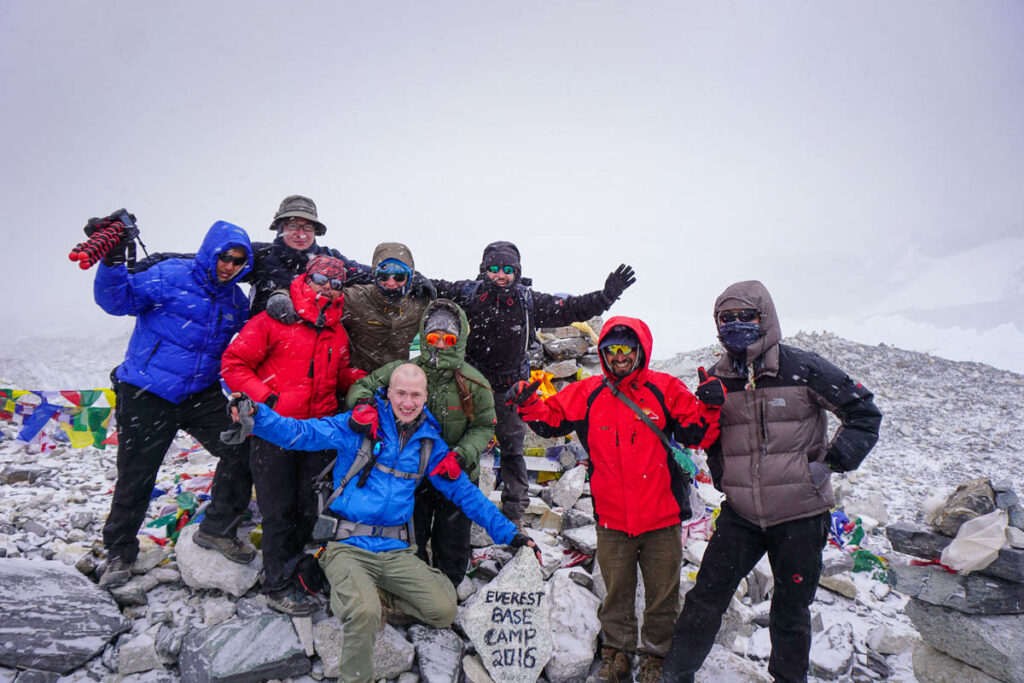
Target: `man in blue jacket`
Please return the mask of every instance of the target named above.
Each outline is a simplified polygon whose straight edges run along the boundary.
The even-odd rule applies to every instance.
[[[237,539],[235,531],[251,497],[251,477],[243,448],[222,443],[218,435],[230,425],[225,413],[226,401],[218,383],[221,355],[232,337],[248,319],[248,300],[236,282],[251,268],[252,252],[246,231],[230,223],[219,221],[210,228],[197,255],[153,257],[130,271],[125,264],[125,250],[132,237],[127,232],[99,265],[94,284],[94,300],[110,315],[132,315],[137,318],[124,360],[111,375],[117,395],[115,412],[118,432],[117,479],[102,539],[109,558],[100,580],[101,587],[112,588],[128,582],[139,548],[137,534],[144,520],[159,467],[178,429],[188,432],[220,460],[214,478],[211,503],[194,538],[198,545],[218,551],[233,562],[248,563],[256,554]],[[89,227],[104,227],[100,220]],[[105,218],[109,225],[117,216]]]
[[[378,392],[374,405],[364,404],[347,414],[306,420],[287,419],[239,394],[233,394],[233,419],[245,425],[250,419],[254,435],[288,449],[307,451],[337,450],[329,515],[321,515],[334,527],[319,561],[331,587],[331,609],[342,622],[344,644],[340,662],[341,680],[348,682],[374,681],[372,651],[382,612],[379,587],[388,606],[436,628],[449,627],[456,617],[457,594],[445,574],[421,561],[410,546],[409,524],[413,511],[415,490],[424,473],[439,492],[461,508],[469,518],[484,527],[496,542],[518,547],[530,545],[541,559],[535,544],[498,511],[460,469],[456,458],[442,437],[436,418],[423,408],[427,397],[427,379],[421,367],[408,363],[397,366],[390,376],[386,399]]]

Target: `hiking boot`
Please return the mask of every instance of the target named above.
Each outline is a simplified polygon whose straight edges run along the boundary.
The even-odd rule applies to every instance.
[[[603,647],[601,651],[602,665],[596,676],[592,679],[594,683],[618,683],[631,680],[631,662],[629,657],[623,652],[611,647]]]
[[[230,561],[241,564],[248,564],[256,557],[256,551],[242,543],[234,534],[225,537],[204,533],[200,527],[193,536],[193,541],[200,547],[216,551]]]
[[[318,604],[310,595],[296,588],[289,588],[278,592],[265,595],[267,605],[276,611],[292,616],[309,616],[317,610]]]
[[[663,658],[651,655],[649,655],[642,660],[635,681],[638,683],[660,683],[663,672]]]
[[[98,584],[101,588],[108,589],[116,588],[125,585],[132,577],[131,564],[119,557],[110,557],[100,578]]]

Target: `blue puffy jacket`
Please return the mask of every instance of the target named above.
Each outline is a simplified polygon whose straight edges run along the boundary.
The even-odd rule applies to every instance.
[[[236,282],[251,269],[253,257],[248,236],[241,227],[219,220],[209,230],[198,253],[193,258],[167,258],[137,273],[129,273],[124,265],[110,267],[99,264],[94,284],[94,300],[111,315],[135,315],[137,319],[125,358],[115,373],[119,380],[137,386],[176,404],[191,394],[207,388],[218,379],[222,355],[233,335],[240,330],[248,318],[248,299]],[[243,249],[249,261],[230,283],[219,283],[216,274],[218,255],[233,248]]]
[[[283,417],[261,404],[255,416],[254,435],[291,450],[314,451],[336,449],[338,453],[333,474],[335,488],[347,473],[364,438],[348,427],[349,412],[330,417],[301,420]],[[362,489],[356,485],[358,477],[353,477],[342,493],[331,505],[331,510],[345,519],[364,524],[383,526],[405,525],[412,516],[417,479],[402,479],[374,467]],[[428,439],[434,442],[425,473],[432,472],[450,450],[442,438],[437,420],[425,409],[423,421],[399,452],[398,433],[390,403],[378,394],[376,406],[381,419],[378,437],[382,446],[377,463],[404,472],[418,472],[422,439]],[[508,544],[517,530],[464,474],[453,481],[442,475],[428,477],[434,487],[463,510],[468,517],[486,529],[495,542]],[[372,552],[380,552],[406,548],[408,544],[397,539],[377,536],[353,536],[341,541]]]

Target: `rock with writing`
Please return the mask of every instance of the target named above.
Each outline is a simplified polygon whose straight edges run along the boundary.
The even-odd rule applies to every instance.
[[[491,677],[498,683],[531,683],[539,678],[552,653],[550,606],[540,567],[531,549],[523,547],[492,582],[477,592],[460,616],[461,626],[474,645]]]

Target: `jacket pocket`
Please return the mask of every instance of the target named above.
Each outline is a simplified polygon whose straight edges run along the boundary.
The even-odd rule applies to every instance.
[[[812,486],[818,496],[827,501],[832,500],[830,482],[832,471],[825,463],[817,461],[813,461],[808,464],[808,469]]]

